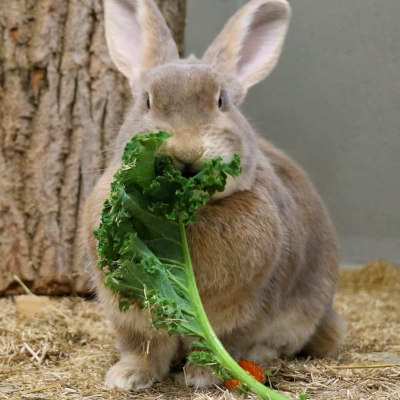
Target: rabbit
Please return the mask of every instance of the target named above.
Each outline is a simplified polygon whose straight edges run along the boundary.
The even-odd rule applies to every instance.
[[[192,56],[180,60],[176,44],[154,0],[105,0],[105,21],[106,39],[111,57],[117,68],[129,81],[134,100],[115,142],[113,158],[86,202],[83,225],[98,297],[115,331],[120,359],[106,374],[106,387],[124,390],[138,390],[146,388],[168,376],[172,365],[186,356],[191,344],[184,338],[170,336],[153,328],[148,314],[135,305],[127,312],[119,312],[117,298],[104,286],[102,273],[97,267],[97,244],[92,232],[98,227],[103,204],[109,194],[113,176],[120,166],[125,144],[137,133],[164,130],[173,135],[160,150],[173,158],[178,166],[196,173],[205,161],[218,156],[229,162],[236,153],[241,156],[242,172],[239,177],[229,177],[225,190],[212,198],[211,202],[199,211],[196,223],[188,227],[187,231],[199,291],[212,326],[227,349],[236,358],[253,360],[264,365],[276,358],[305,354],[316,357],[335,356],[344,333],[344,323],[332,307],[338,275],[338,253],[335,229],[318,193],[301,167],[261,136],[256,133],[239,109],[250,87],[267,77],[277,64],[289,26],[291,10],[287,0],[250,0],[232,17],[201,59]],[[185,381],[188,386],[205,387],[219,382],[206,368],[185,365]]]

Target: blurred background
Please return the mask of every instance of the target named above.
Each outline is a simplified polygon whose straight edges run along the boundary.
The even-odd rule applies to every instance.
[[[293,19],[287,42],[280,64],[267,80],[252,89],[244,106],[246,114],[256,129],[300,163],[310,175],[328,206],[339,234],[343,264],[356,265],[380,258],[400,263],[400,4],[400,0],[386,0],[382,2],[374,0],[340,0],[332,1],[300,0],[292,1]],[[188,26],[186,40],[186,53],[194,53],[200,56],[222,27],[225,22],[245,0],[188,0]]]

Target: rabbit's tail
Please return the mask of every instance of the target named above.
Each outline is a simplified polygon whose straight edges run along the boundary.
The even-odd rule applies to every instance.
[[[330,307],[321,320],[315,332],[308,343],[306,344],[301,353],[305,355],[319,358],[336,356],[339,347],[345,335],[346,327],[346,322]]]

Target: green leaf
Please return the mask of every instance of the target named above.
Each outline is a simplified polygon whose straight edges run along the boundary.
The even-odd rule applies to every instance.
[[[234,378],[242,381],[241,390],[253,391],[264,399],[281,400],[286,399],[258,382],[238,365],[226,351],[212,329],[202,304],[195,280],[186,233],[186,225],[195,223],[198,210],[209,202],[214,193],[224,190],[228,176],[238,176],[240,172],[240,159],[237,155],[227,164],[220,157],[206,162],[195,177],[185,178],[175,166],[172,159],[159,154],[160,147],[171,135],[165,132],[137,135],[126,146],[122,160],[122,165],[114,177],[109,198],[105,202],[99,228],[94,232],[98,242],[99,266],[104,272],[105,285],[119,296],[120,310],[128,311],[133,302],[150,311],[154,328],[166,330],[170,334],[195,337],[195,343],[189,361],[195,364],[212,367],[215,373],[223,380]]]

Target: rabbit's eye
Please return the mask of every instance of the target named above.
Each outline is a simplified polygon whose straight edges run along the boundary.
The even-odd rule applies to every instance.
[[[226,94],[224,90],[221,90],[218,100],[218,108],[223,111],[226,107]]]
[[[152,109],[151,108],[151,102],[149,93],[146,93],[146,105],[148,110]]]

